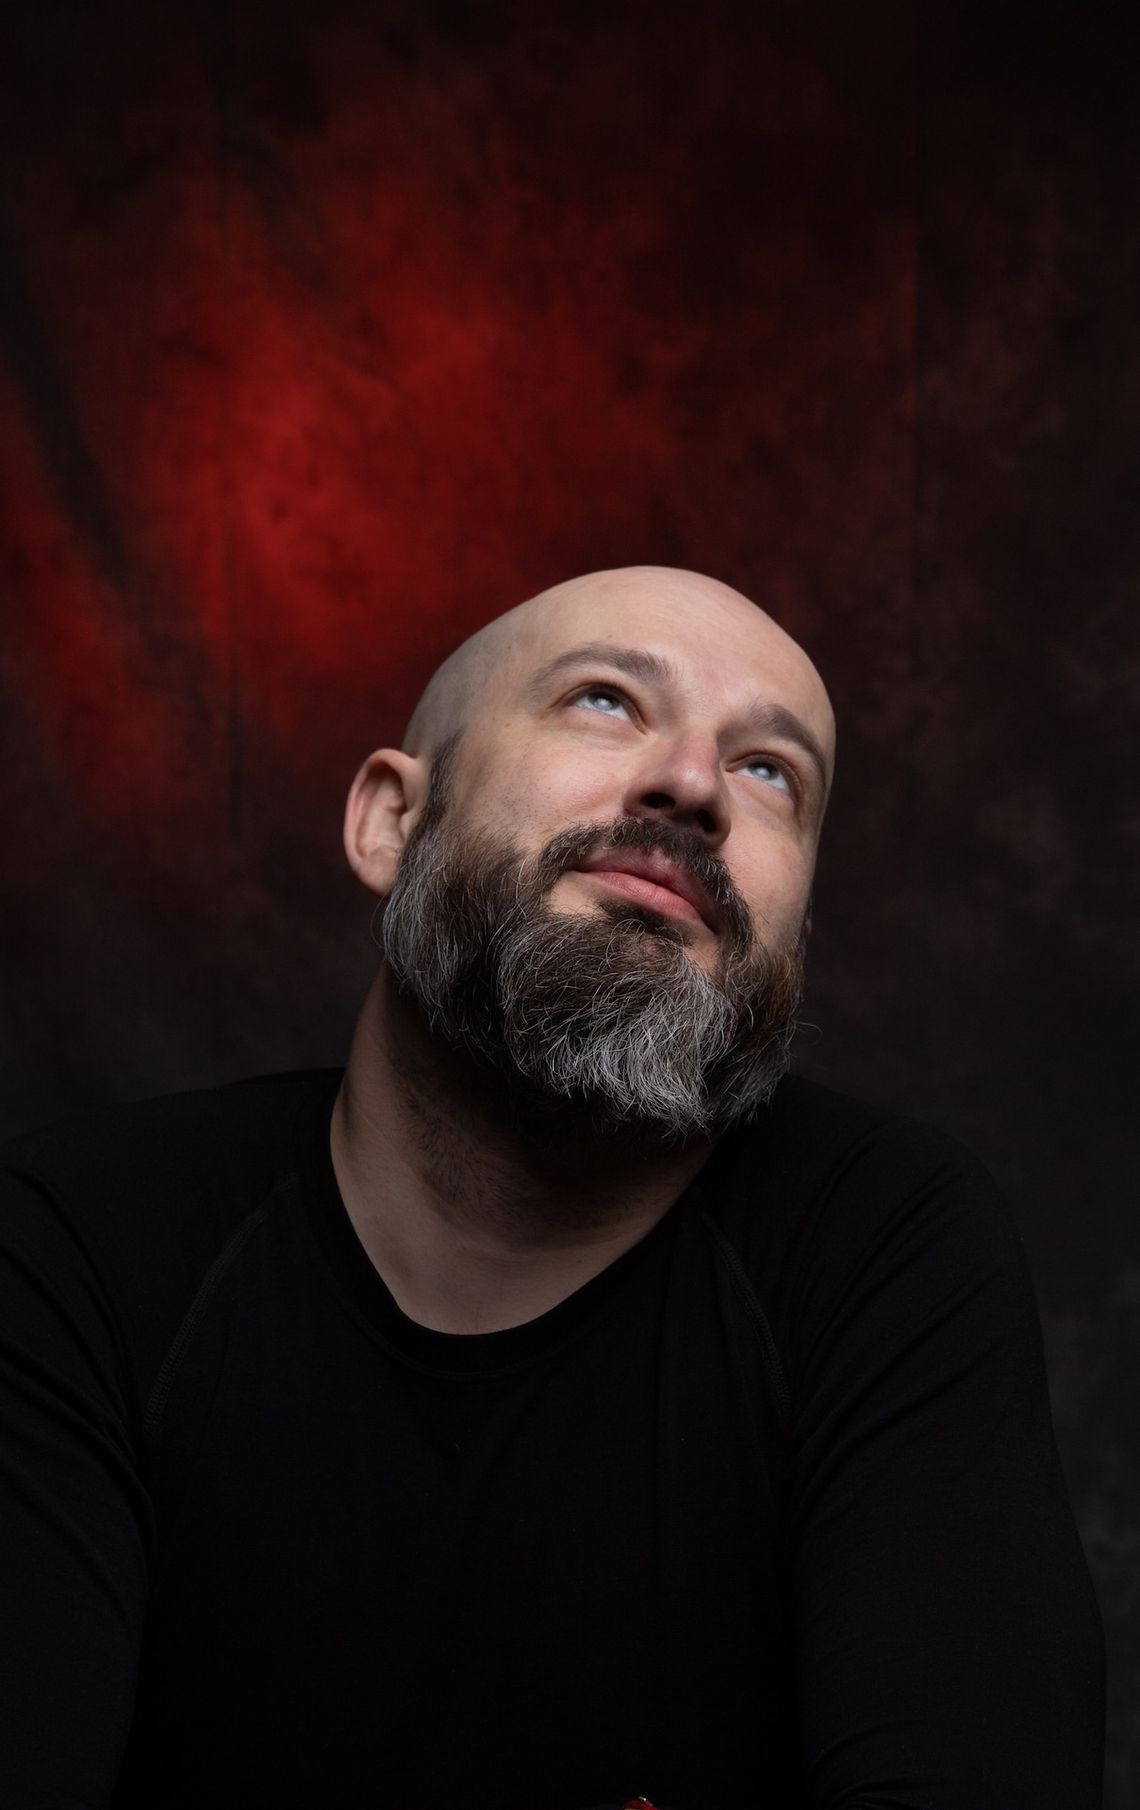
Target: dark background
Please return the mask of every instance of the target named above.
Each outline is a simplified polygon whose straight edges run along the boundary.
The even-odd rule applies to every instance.
[[[1040,1295],[1060,1447],[1109,1632],[1111,1700],[1107,1810],[1133,1810],[1140,1785],[1140,1248],[1136,1220],[1136,604],[1140,546],[1140,108],[1134,50],[1106,6],[702,5],[102,5],[27,0],[0,26],[0,581],[3,598],[3,1129],[15,1130],[90,1103],[340,1058],[370,966],[369,903],[345,875],[338,841],[342,793],[365,752],[393,739],[437,659],[499,609],[573,572],[644,560],[693,566],[740,586],[804,640],[831,686],[841,725],[839,779],[824,844],[801,1066],[823,1079],[938,1122],[977,1148],[1011,1191]]]

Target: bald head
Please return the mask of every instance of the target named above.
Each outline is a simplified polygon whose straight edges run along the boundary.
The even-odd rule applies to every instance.
[[[666,567],[634,566],[583,575],[554,586],[504,613],[469,637],[438,667],[412,713],[402,746],[406,753],[431,759],[446,739],[465,730],[471,721],[549,657],[582,644],[646,642],[685,628],[694,629],[713,654],[722,642],[726,661],[736,660],[740,637],[751,638],[785,669],[796,672],[816,709],[829,775],[834,743],[834,721],[823,683],[806,654],[766,612],[726,584],[698,573]]]
[[[354,871],[382,899],[391,894],[404,848],[422,818],[475,845],[507,846],[521,870],[569,833],[591,840],[616,825],[661,842],[672,830],[723,862],[760,933],[773,947],[794,946],[806,927],[814,866],[834,759],[834,721],[824,685],[807,655],[766,613],[727,585],[688,571],[642,566],[590,574],[558,585],[502,615],[463,643],[436,672],[412,715],[402,750],[380,749],[365,762],[352,786],[346,811],[345,842]],[[549,893],[552,911],[595,910],[600,882],[589,864],[560,878]],[[699,963],[716,963],[724,934],[690,897],[686,929]]]

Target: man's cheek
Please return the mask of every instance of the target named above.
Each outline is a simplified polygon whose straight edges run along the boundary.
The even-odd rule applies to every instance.
[[[736,884],[758,927],[778,931],[794,927],[798,933],[806,912],[810,889],[810,875],[797,855],[791,852],[775,851],[765,862],[758,862],[736,879]]]

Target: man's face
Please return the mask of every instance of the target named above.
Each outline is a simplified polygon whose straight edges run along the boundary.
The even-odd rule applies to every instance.
[[[570,826],[639,819],[679,829],[722,863],[765,944],[783,947],[799,939],[806,917],[833,750],[832,714],[821,682],[805,656],[771,621],[736,595],[674,573],[651,579],[639,572],[565,586],[522,634],[465,732],[453,779],[451,820],[464,831],[508,837],[523,857],[534,858]],[[680,860],[610,851],[569,867],[548,893],[551,912],[595,916],[619,901],[651,909],[675,925],[698,966],[711,974],[725,950],[729,927]]]
[[[624,633],[599,635],[594,598],[576,599],[538,636],[524,634],[467,734],[437,762],[427,806],[408,843],[385,915],[384,946],[394,978],[420,1001],[440,1036],[509,1076],[516,1098],[589,1107],[595,1125],[654,1127],[684,1136],[706,1134],[752,1111],[783,1072],[799,994],[804,916],[825,787],[815,756],[828,759],[830,719],[822,688],[803,656],[758,612],[717,587],[709,598],[610,597]],[[696,602],[707,632],[692,622]]]

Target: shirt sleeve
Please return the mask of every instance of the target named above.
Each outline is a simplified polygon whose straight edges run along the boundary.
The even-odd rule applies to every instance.
[[[824,1810],[1100,1810],[1103,1773],[1103,1643],[1099,1614],[1065,1490],[1054,1440],[1035,1301],[1016,1232],[989,1176],[953,1146],[910,1144],[907,1131],[872,1140],[836,1182],[812,1233],[795,1306],[790,1564],[808,1804]]]
[[[7,1805],[51,1805],[57,1810],[93,1810],[110,1802],[131,1719],[145,1605],[149,1507],[135,1460],[128,1366],[114,1308],[82,1242],[52,1197],[30,1180],[6,1171],[0,1175],[0,1600],[4,1605],[4,1637],[0,1644],[0,1702],[4,1704],[0,1764],[0,1802]]]

